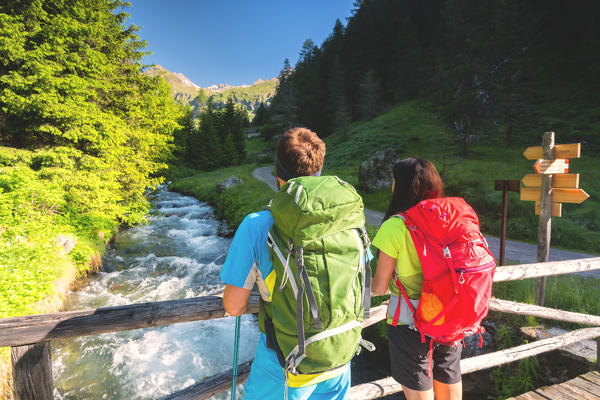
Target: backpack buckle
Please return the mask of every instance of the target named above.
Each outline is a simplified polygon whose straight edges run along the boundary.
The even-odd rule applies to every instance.
[[[296,358],[294,354],[295,353],[290,353],[286,359],[285,362],[285,369],[287,373],[290,373],[295,376],[299,373],[298,372],[296,368]]]
[[[443,250],[443,252],[444,258],[448,259],[452,258],[451,257],[450,251],[448,247],[444,247]]]

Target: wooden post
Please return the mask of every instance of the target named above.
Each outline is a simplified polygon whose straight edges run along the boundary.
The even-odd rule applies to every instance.
[[[500,239],[500,255],[499,264],[500,266],[504,265],[505,251],[506,230],[507,220],[507,212],[508,190],[508,182],[504,180],[503,185],[502,210],[501,236]]]
[[[600,371],[600,338],[596,338],[596,370]]]
[[[502,211],[501,234],[500,238],[499,261],[500,266],[504,265],[505,253],[506,230],[507,222],[507,213],[508,191],[519,192],[521,191],[520,182],[519,180],[495,180],[494,185],[495,190],[500,190],[503,192],[502,197]]]
[[[549,258],[551,229],[551,199],[552,175],[542,174],[542,181],[540,203],[540,211],[538,229],[538,241],[537,262],[547,262]],[[543,134],[542,147],[542,151],[543,159],[554,159],[554,132],[547,132]],[[536,290],[536,304],[543,306],[544,302],[546,282],[546,277],[541,277],[536,282],[535,288]]]
[[[53,400],[53,387],[51,363],[51,359],[50,342],[42,342],[34,344],[12,347],[12,356],[14,396],[14,400]]]

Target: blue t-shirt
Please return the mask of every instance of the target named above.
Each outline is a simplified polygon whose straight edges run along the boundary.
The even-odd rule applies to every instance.
[[[233,239],[220,275],[222,281],[226,284],[250,290],[257,284],[260,293],[264,300],[269,301],[271,290],[269,290],[265,281],[274,284],[275,274],[271,260],[267,243],[267,234],[274,222],[270,212],[265,210],[247,215],[238,228]]]

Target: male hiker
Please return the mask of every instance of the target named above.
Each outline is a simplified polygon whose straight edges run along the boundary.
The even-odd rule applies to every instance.
[[[368,252],[368,239],[362,227],[364,223],[362,200],[350,185],[334,177],[319,177],[325,154],[325,144],[315,133],[305,128],[292,128],[283,134],[277,145],[276,176],[280,190],[272,201],[271,209],[249,214],[240,225],[234,237],[221,273],[221,279],[226,285],[223,301],[226,312],[235,316],[246,312],[251,291],[256,283],[262,299],[259,320],[262,332],[249,376],[244,388],[244,400],[278,399],[348,399],[350,386],[350,360],[357,350],[363,313],[369,302],[364,296],[365,278],[371,274],[365,259]]]

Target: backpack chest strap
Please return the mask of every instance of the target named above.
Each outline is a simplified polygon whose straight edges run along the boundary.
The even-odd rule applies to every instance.
[[[352,320],[344,325],[324,331],[312,336],[305,340],[305,347],[312,343],[337,335],[355,328],[362,327],[362,323],[356,320]],[[293,374],[297,374],[297,368],[299,365],[306,357],[305,351],[301,351],[299,343],[290,353],[286,358],[286,363],[285,370]]]

